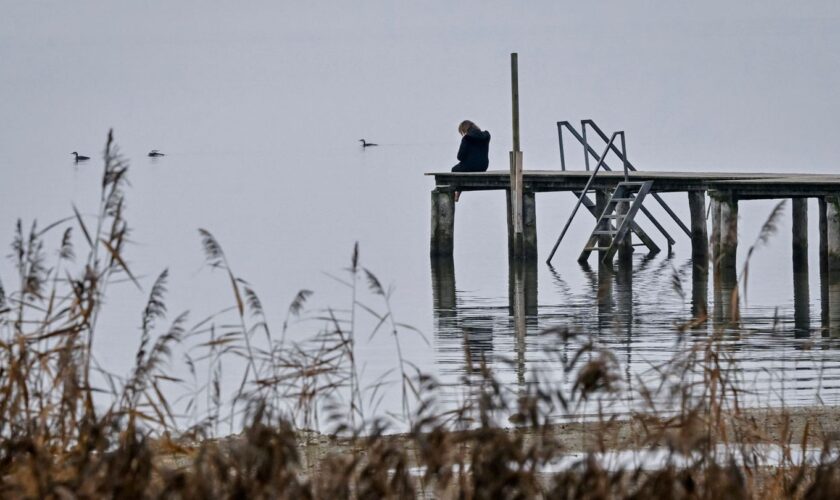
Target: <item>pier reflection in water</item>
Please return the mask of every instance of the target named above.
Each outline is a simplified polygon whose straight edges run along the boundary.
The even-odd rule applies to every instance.
[[[836,336],[812,336],[811,307],[807,268],[794,274],[793,286],[788,299],[773,305],[746,304],[736,291],[738,284],[734,273],[693,266],[688,258],[637,256],[629,262],[618,261],[613,268],[602,265],[559,270],[538,263],[508,264],[508,289],[489,294],[458,288],[453,259],[433,259],[431,267],[433,288],[435,363],[442,384],[458,387],[464,375],[475,374],[482,361],[514,392],[533,379],[532,373],[539,373],[541,378],[554,377],[558,385],[567,383],[557,365],[549,363],[547,353],[558,349],[556,337],[539,335],[544,329],[561,326],[592,339],[615,353],[627,384],[651,374],[653,366],[665,362],[716,332],[723,333],[727,352],[736,362],[741,379],[750,392],[743,403],[757,405],[774,404],[783,399],[787,405],[815,404],[816,399],[840,401],[840,351]],[[840,311],[840,283],[823,282],[822,290],[830,300],[828,311]],[[830,316],[823,331],[840,331],[840,316]]]

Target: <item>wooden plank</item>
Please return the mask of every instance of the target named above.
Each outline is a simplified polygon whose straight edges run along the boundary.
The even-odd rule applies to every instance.
[[[630,172],[630,178],[635,181],[655,180],[654,192],[680,192],[697,190],[737,192],[739,199],[753,199],[811,197],[828,196],[840,192],[840,176],[824,174],[782,174],[715,172]],[[589,177],[589,173],[577,171],[529,171],[523,173],[523,188],[531,191],[540,192],[581,190]],[[496,171],[480,173],[454,173],[448,172],[432,174],[439,185],[453,185],[459,190],[483,190],[506,189],[510,188],[510,174]],[[623,172],[601,172],[591,186],[596,189],[612,189],[623,180]]]

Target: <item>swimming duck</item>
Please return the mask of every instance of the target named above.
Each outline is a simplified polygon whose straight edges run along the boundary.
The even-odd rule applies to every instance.
[[[88,156],[80,155],[76,152],[75,151],[71,153],[71,154],[75,156],[75,163],[86,161],[90,159]]]
[[[366,139],[360,139],[359,142],[361,142],[363,148],[375,146],[378,146],[378,144],[373,143],[369,143],[364,140]]]
[[[149,152],[147,156],[155,158],[156,157],[162,157],[166,155],[164,154],[159,152],[159,150],[153,150]]]

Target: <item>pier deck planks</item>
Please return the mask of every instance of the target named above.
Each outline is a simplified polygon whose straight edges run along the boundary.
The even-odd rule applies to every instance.
[[[680,192],[702,190],[731,192],[740,199],[764,199],[837,195],[840,191],[840,175],[792,173],[720,172],[694,172],[638,171],[628,173],[633,181],[654,180],[653,192]],[[437,187],[463,191],[488,190],[503,190],[509,188],[510,173],[506,171],[489,171],[478,173],[433,172],[425,175],[434,176]],[[583,188],[592,173],[585,171],[526,170],[523,174],[524,191],[541,192],[564,191],[576,191]],[[624,179],[623,172],[616,171],[597,173],[591,189],[612,188]]]

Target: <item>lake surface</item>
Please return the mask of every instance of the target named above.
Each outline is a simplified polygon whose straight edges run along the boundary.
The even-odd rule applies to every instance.
[[[794,7],[777,1],[754,7],[712,1],[686,9],[664,1],[635,6],[610,1],[596,7],[545,1],[522,6],[498,2],[400,4],[384,1],[326,5],[256,2],[248,5],[152,2],[129,6],[98,2],[7,2],[0,24],[0,175],[0,240],[11,242],[16,218],[47,223],[70,214],[73,203],[87,216],[97,209],[101,151],[110,126],[131,166],[127,216],[133,231],[129,262],[147,289],[160,270],[170,268],[169,316],[188,309],[194,321],[233,304],[227,277],[205,266],[197,228],[208,228],[222,244],[234,271],[260,294],[270,324],[278,330],[297,291],[314,289],[309,310],[350,307],[349,291],[326,274],[341,275],[358,241],[362,264],[394,289],[390,305],[396,319],[426,334],[401,333],[402,351],[420,369],[456,386],[465,372],[465,352],[485,358],[512,387],[526,382],[530,370],[539,370],[548,339],[537,334],[543,328],[564,325],[593,335],[616,352],[628,378],[683,347],[675,325],[691,318],[690,242],[656,205],[649,207],[678,239],[673,256],[635,257],[633,272],[616,274],[580,267],[575,260],[593,221],[583,213],[575,220],[551,269],[542,262],[531,269],[524,315],[513,315],[506,241],[505,200],[501,193],[466,193],[457,206],[454,262],[434,267],[428,259],[430,171],[447,170],[456,162],[457,124],[467,117],[492,132],[491,169],[505,169],[510,143],[509,53],[519,52],[524,168],[559,169],[555,121],[594,118],[604,129],[627,131],[629,156],[639,169],[835,172],[840,154],[837,89],[840,85],[840,7],[829,1]],[[821,331],[816,201],[810,201],[810,270],[807,306],[794,307],[789,208],[778,232],[750,263],[749,291],[741,312],[746,329],[727,340],[757,389],[754,403],[837,404],[838,349]],[[119,373],[132,363],[146,294],[126,283],[111,289],[95,347],[96,358],[105,368]],[[572,208],[574,197],[560,193],[537,195],[539,251],[546,256]],[[394,340],[380,334],[358,346],[368,381],[394,368]],[[744,202],[740,212],[741,261],[774,202]],[[294,324],[288,336],[300,341],[324,326],[314,319]],[[684,195],[664,196],[685,221],[689,210]],[[0,267],[2,283],[14,283],[14,267],[8,261]],[[94,160],[75,167],[70,151],[90,155]],[[567,153],[570,168],[583,168],[583,158]],[[671,285],[674,272],[683,278],[683,296]],[[359,331],[373,330],[373,317],[360,319]],[[154,160],[144,155],[157,148],[168,156]],[[373,308],[384,308],[375,295],[364,295]],[[709,309],[714,310],[714,285],[709,282]],[[381,144],[362,150],[359,138]],[[171,370],[185,370],[176,359]]]

